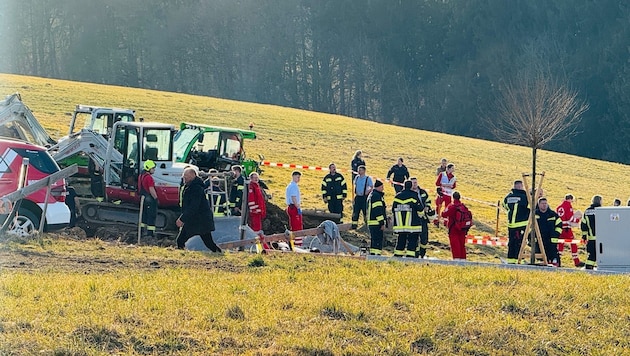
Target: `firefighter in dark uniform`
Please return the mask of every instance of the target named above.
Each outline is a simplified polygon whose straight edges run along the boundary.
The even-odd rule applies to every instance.
[[[523,188],[523,182],[520,180],[516,180],[510,193],[504,198],[503,205],[507,211],[508,231],[508,245],[507,262],[510,264],[514,264],[518,262],[518,256],[522,242],[523,237],[529,218],[530,210],[526,192]]]
[[[536,211],[536,218],[548,263],[558,267],[560,258],[559,257],[557,248],[558,238],[562,231],[562,220],[556,212],[549,208],[547,200],[544,196],[538,199]],[[539,253],[539,248],[537,243],[536,246],[536,252]]]
[[[330,213],[340,214],[341,217],[340,222],[343,217],[343,201],[347,196],[347,185],[343,176],[336,171],[336,165],[332,162],[329,166],[329,173],[324,177],[321,185],[323,200],[328,205],[328,209]]]
[[[419,235],[422,230],[422,225],[420,213],[423,209],[420,203],[417,193],[411,190],[412,185],[412,181],[405,181],[403,190],[395,196],[393,203],[392,209],[394,216],[393,230],[398,236],[397,243],[394,252],[394,256],[400,257],[405,256],[415,258]]]
[[[232,212],[232,215],[239,216],[241,215],[241,209],[243,193],[244,188],[245,180],[242,174],[242,167],[237,165],[232,167],[233,182],[232,183],[229,196],[229,206]]]
[[[386,177],[388,181],[393,173],[393,177],[392,179],[394,187],[396,194],[403,190],[403,185],[406,179],[408,179],[410,176],[409,172],[407,168],[403,163],[403,157],[399,157],[397,163],[398,164],[393,165],[388,172]]]
[[[368,218],[367,222],[369,229],[371,239],[370,252],[369,250],[370,255],[381,255],[383,247],[383,231],[387,225],[386,212],[386,204],[384,198],[384,186],[381,180],[377,179],[374,184],[374,188],[367,198],[367,214]]]
[[[595,214],[595,208],[602,205],[603,198],[599,195],[595,195],[592,199],[591,205],[585,210],[584,215],[581,221],[582,240],[587,240],[586,250],[588,255],[585,265],[585,269],[594,269],[596,266],[596,237]]]
[[[422,209],[420,213],[422,229],[419,236],[419,242],[415,257],[424,258],[426,254],[426,249],[428,248],[429,230],[429,220],[436,218],[436,214],[431,205],[431,200],[429,195],[426,190],[422,189],[417,182],[417,178],[413,177],[409,180],[412,182],[412,186],[411,190],[415,192],[418,196]]]

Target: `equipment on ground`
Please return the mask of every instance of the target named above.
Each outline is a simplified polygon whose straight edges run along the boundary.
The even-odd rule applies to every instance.
[[[197,166],[202,170],[216,169],[219,171],[229,171],[233,165],[242,165],[247,176],[252,172],[261,172],[257,161],[246,158],[243,143],[245,139],[256,139],[256,134],[254,131],[223,127],[186,123],[181,123],[179,132],[174,136],[175,143],[174,148],[176,162],[189,163]]]

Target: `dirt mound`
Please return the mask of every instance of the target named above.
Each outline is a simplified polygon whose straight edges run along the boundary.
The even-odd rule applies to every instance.
[[[263,223],[263,231],[268,235],[285,232],[289,226],[288,221],[288,217],[284,209],[270,202],[267,202],[267,216]],[[303,216],[303,225],[304,229],[312,228],[316,227],[322,222],[317,219],[314,219],[307,216]]]

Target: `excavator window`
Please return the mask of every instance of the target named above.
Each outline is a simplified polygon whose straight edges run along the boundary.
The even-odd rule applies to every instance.
[[[172,142],[170,129],[149,129],[144,132],[143,147],[143,155],[142,160],[143,162],[149,159],[156,161],[171,161],[171,156]]]
[[[108,127],[112,127],[113,118],[113,114],[109,114],[103,113],[97,116],[94,120],[93,126],[92,129],[93,131],[102,135],[106,135],[108,132]]]

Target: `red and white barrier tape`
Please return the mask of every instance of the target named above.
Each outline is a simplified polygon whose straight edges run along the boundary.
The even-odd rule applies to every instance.
[[[484,245],[497,246],[507,246],[507,240],[495,240],[485,239],[467,238],[465,243],[472,244]]]
[[[500,237],[480,236],[467,235],[466,239],[466,243],[471,244],[485,245],[496,246],[507,246],[508,239],[504,237]],[[570,243],[578,244],[582,242],[582,240],[576,239],[558,239],[559,242]]]
[[[559,242],[562,242],[571,244],[575,244],[584,243],[584,240],[576,239],[558,239]]]
[[[330,170],[326,167],[315,166],[303,165],[291,164],[283,163],[279,163],[267,161],[264,161],[260,164],[262,165],[274,167],[288,168],[303,169],[311,170],[324,171],[328,171]],[[342,171],[341,169],[337,169],[338,171]]]

